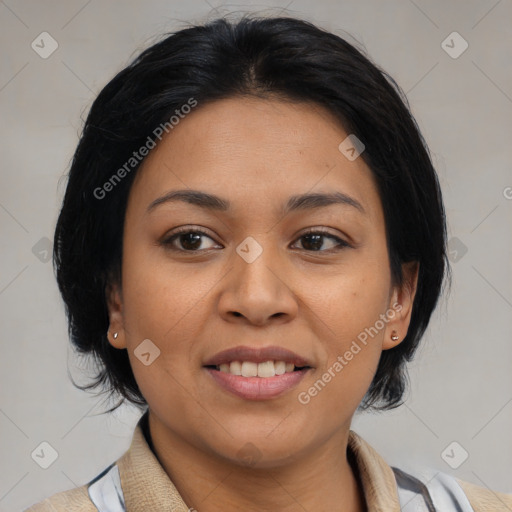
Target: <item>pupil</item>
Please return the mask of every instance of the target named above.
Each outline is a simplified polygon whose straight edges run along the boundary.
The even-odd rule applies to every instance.
[[[197,249],[200,245],[200,241],[201,235],[200,235],[196,233],[189,233],[181,236],[181,240],[182,246],[186,249]],[[195,238],[195,242],[194,240],[191,245],[189,243],[191,239],[191,238]]]
[[[310,245],[309,250],[317,250],[321,248],[323,235],[307,235],[304,237],[306,240],[310,239],[308,240],[314,239],[313,243],[304,243],[303,241],[303,247],[307,248],[308,249],[307,245]]]

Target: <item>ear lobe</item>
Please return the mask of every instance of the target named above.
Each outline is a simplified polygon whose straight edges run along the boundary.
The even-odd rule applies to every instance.
[[[120,285],[116,282],[110,282],[106,287],[105,294],[109,318],[109,329],[107,335],[107,339],[113,347],[120,349],[126,348],[126,342],[124,332],[123,307],[122,296]]]
[[[395,311],[395,315],[388,323],[384,335],[384,339],[382,345],[383,350],[390,349],[402,342],[406,336],[409,327],[414,301],[416,295],[419,272],[419,262],[415,261],[402,263],[403,283],[401,287],[395,287],[389,306],[391,310]],[[396,338],[398,335],[398,339],[393,339],[392,336]]]

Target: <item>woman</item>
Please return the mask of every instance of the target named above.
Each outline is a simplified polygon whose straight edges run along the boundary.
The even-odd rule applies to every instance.
[[[55,236],[54,260],[59,286],[66,305],[72,342],[81,352],[92,354],[100,364],[96,384],[136,405],[144,410],[127,453],[86,485],[54,496],[28,510],[126,511],[337,510],[347,512],[416,510],[511,511],[512,498],[439,473],[427,481],[389,466],[350,426],[355,410],[393,408],[401,404],[405,388],[405,364],[413,357],[441,293],[447,272],[445,215],[438,180],[423,139],[396,83],[347,42],[302,20],[245,18],[233,24],[224,19],[179,31],[147,49],[102,90],[92,107],[73,161]]]

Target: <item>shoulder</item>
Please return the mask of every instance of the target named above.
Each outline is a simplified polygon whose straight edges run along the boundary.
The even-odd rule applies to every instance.
[[[145,439],[143,431],[144,422],[147,416],[143,415],[134,429],[129,449],[118,459],[107,467],[91,481],[82,486],[55,494],[41,502],[34,504],[23,512],[55,512],[59,511],[74,512],[98,512],[98,510],[113,512],[125,512],[127,507],[125,503],[125,490],[133,502],[139,498],[141,492],[147,497],[149,488],[154,484],[155,475],[161,479],[168,478],[152,453]],[[149,487],[144,487],[144,481]],[[123,474],[123,485],[121,482]]]
[[[97,512],[97,508],[93,504],[90,499],[86,485],[58,493],[48,498],[43,501],[33,505],[23,512],[65,512]]]
[[[113,512],[125,512],[126,509],[120,479],[119,470],[117,462],[112,464],[91,481],[83,486],[56,494],[39,503],[38,503],[27,509],[23,512],[55,512],[59,511],[74,512],[97,512],[101,510]]]
[[[361,437],[351,430],[349,437],[349,450],[354,454],[356,465],[370,508],[377,510],[399,510],[403,512],[512,512],[512,494],[494,491],[456,478],[435,468],[416,464],[411,465],[406,463],[399,468],[391,466]]]
[[[512,511],[512,494],[497,492],[462,480],[456,479],[457,482],[465,493],[475,512],[508,512]]]
[[[408,468],[407,472],[397,468],[393,467],[397,483],[398,493],[402,511],[411,512],[420,510],[426,512],[430,511],[485,512],[512,512],[512,495],[498,492],[461,480],[441,471],[424,467],[413,472]]]

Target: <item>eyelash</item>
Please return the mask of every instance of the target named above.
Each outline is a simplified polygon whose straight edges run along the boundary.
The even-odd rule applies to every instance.
[[[352,246],[347,242],[321,228],[312,228],[302,234],[296,239],[298,240],[309,235],[318,235],[335,240],[338,244],[337,247],[327,250],[321,250],[317,251],[304,249],[303,250],[314,253],[327,253],[335,251],[336,252]],[[180,235],[194,233],[192,234],[204,235],[214,241],[206,232],[193,228],[183,227],[174,232],[173,234],[162,241],[162,244],[171,250],[179,252],[192,253],[198,253],[206,250],[193,250],[179,249],[173,246],[173,243]]]

